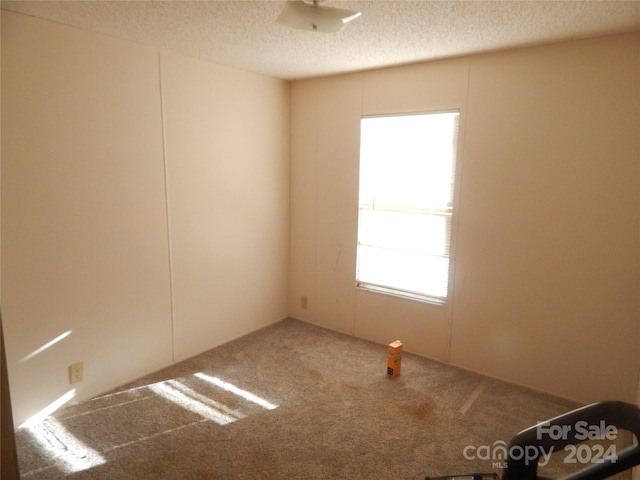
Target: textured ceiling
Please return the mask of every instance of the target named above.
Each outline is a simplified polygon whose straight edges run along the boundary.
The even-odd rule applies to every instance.
[[[285,0],[135,1],[3,1],[2,8],[97,32],[221,64],[285,79],[294,79],[360,70],[545,43],[640,30],[640,0],[613,1],[523,0],[470,1],[464,0],[363,0],[324,1],[322,5],[362,11],[362,15],[339,32],[330,34],[290,29],[275,22],[285,4]]]

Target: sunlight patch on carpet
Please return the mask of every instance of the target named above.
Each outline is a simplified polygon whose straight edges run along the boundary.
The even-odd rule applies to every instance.
[[[250,403],[266,410],[275,410],[278,405],[217,377],[200,372],[182,377],[165,380],[99,396],[73,407],[58,418],[53,413],[75,398],[76,390],[70,390],[30,419],[21,426],[34,441],[47,465],[38,464],[32,469],[23,469],[23,476],[27,477],[55,468],[65,475],[93,468],[108,463],[103,455],[134,444],[154,439],[203,422],[210,422],[223,426],[245,418],[252,413]],[[136,422],[131,424],[131,435],[119,436],[116,428],[95,428],[106,413],[122,409],[121,413],[108,413],[125,418],[133,405],[142,401],[146,401],[144,417],[149,418],[160,415],[166,421],[149,423],[141,420],[141,429],[136,432]],[[94,450],[79,439],[89,438],[100,449]],[[196,420],[191,416],[180,415],[179,410],[185,410],[202,418]],[[154,397],[167,401],[153,402]],[[225,404],[223,398],[230,402]]]
[[[268,410],[273,410],[279,407],[278,406],[248,391],[242,389],[228,382],[226,382],[218,378],[207,375],[201,372],[193,374],[194,376],[241,397],[246,400],[256,404]]]
[[[51,403],[43,409],[31,417],[29,419],[19,426],[19,428],[27,428],[39,424],[43,421],[50,415],[66,404],[72,399],[74,398],[76,391],[73,389],[67,392],[63,395]]]
[[[40,423],[26,427],[30,434],[51,460],[63,471],[68,474],[85,470],[104,464],[106,461],[98,452],[88,447],[68,431],[61,423],[54,418],[50,417]]]
[[[225,425],[233,422],[237,419],[222,412],[217,409],[204,403],[172,385],[167,382],[163,382],[148,386],[153,392],[183,408],[214,422],[220,425]]]

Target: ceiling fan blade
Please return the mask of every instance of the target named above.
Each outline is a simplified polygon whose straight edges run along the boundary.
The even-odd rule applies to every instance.
[[[290,27],[304,30],[324,32],[338,32],[349,22],[360,16],[361,12],[331,7],[326,7],[308,4],[302,0],[290,0],[286,4],[283,10],[277,20],[277,22]]]

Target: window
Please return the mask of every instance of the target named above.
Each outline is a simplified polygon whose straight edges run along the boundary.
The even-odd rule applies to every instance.
[[[361,121],[360,182],[356,283],[360,288],[441,304],[446,302],[448,287],[451,225],[459,112],[450,112],[387,116],[364,117]]]

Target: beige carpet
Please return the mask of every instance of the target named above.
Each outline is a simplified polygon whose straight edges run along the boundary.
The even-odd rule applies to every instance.
[[[63,409],[39,425],[16,432],[22,479],[417,479],[439,475],[485,471],[500,472],[500,458],[491,458],[499,446],[524,428],[580,406],[564,400],[474,374],[410,354],[403,355],[401,377],[391,378],[386,375],[386,347],[290,319],[285,320],[89,401]],[[564,463],[565,452],[559,452],[543,471],[548,477],[581,466]]]

